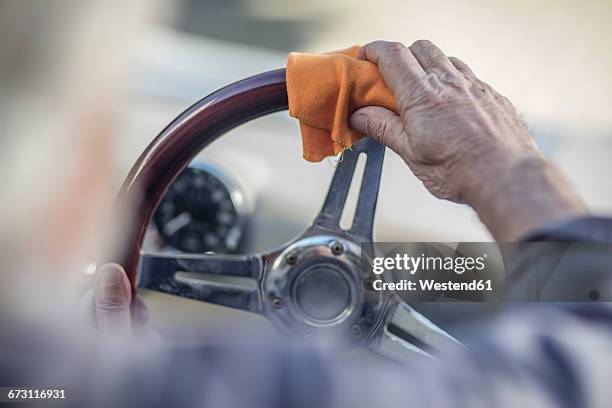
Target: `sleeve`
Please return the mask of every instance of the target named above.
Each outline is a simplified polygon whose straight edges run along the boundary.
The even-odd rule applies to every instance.
[[[565,302],[579,303],[605,302],[612,301],[612,220],[606,218],[586,217],[546,226],[530,233],[519,244],[500,244],[508,247],[503,251],[506,255],[504,259],[508,283],[508,299],[512,301]]]
[[[584,242],[605,243],[612,244],[612,219],[604,217],[582,217],[566,221],[550,224],[529,233],[521,240],[524,242],[536,242],[540,241],[559,242]]]

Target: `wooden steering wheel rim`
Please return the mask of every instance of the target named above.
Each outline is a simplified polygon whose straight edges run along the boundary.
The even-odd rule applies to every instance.
[[[144,234],[154,212],[163,196],[176,177],[195,157],[206,146],[228,131],[250,120],[288,108],[288,102],[285,78],[285,68],[262,73],[227,86],[216,91],[197,102],[171,122],[147,147],[133,166],[122,186],[116,203],[117,211],[124,213],[128,208],[128,221],[123,230],[125,237],[121,250],[116,255],[113,261],[123,266],[130,281],[133,294],[135,293],[137,271]]]

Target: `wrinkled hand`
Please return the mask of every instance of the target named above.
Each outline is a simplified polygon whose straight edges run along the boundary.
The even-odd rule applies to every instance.
[[[478,182],[479,176],[493,165],[509,165],[525,158],[541,156],[531,136],[511,103],[489,86],[478,79],[467,65],[455,58],[448,58],[430,41],[420,40],[408,47],[400,43],[377,41],[363,47],[359,56],[377,64],[385,81],[395,94],[400,116],[389,110],[379,107],[368,107],[358,110],[351,118],[351,127],[377,139],[398,153],[406,162],[414,173],[436,197],[462,202]]]
[[[362,47],[359,57],[377,64],[382,77],[396,97],[399,115],[385,108],[372,106],[359,109],[350,118],[351,127],[378,140],[399,154],[429,191],[437,197],[470,204],[476,209],[495,237],[500,240],[514,240],[536,226],[529,215],[521,214],[515,207],[516,196],[544,191],[548,194],[545,201],[539,203],[542,211],[549,214],[540,224],[552,218],[557,219],[584,212],[584,208],[575,194],[555,168],[543,158],[528,130],[511,102],[477,77],[467,65],[456,58],[449,58],[437,47],[429,41],[421,40],[407,47],[400,43],[377,41]],[[512,226],[502,219],[513,215],[522,217],[518,225]]]

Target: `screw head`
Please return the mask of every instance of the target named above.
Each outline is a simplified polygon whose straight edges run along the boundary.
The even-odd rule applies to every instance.
[[[364,278],[362,285],[363,283],[363,289],[367,291],[371,291],[374,290],[374,278],[370,277],[365,279]]]
[[[282,299],[279,297],[274,297],[273,299],[272,297],[271,303],[274,308],[277,309],[281,308],[283,305]]]
[[[361,337],[363,331],[361,326],[358,324],[352,324],[350,328],[350,334],[354,337]]]
[[[290,252],[290,253],[286,255],[285,262],[286,260],[287,264],[292,265],[296,263],[297,261],[297,256],[294,252]]]
[[[334,255],[340,255],[343,253],[344,249],[341,243],[337,241],[333,241],[330,245],[331,250]]]

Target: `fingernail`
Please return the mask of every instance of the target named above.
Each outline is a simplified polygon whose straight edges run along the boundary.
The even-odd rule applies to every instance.
[[[110,265],[105,265],[99,269],[96,275],[97,282],[96,287],[96,293],[99,298],[116,298],[121,297],[121,299],[129,299],[129,288],[126,287],[123,270],[117,265],[109,264]]]
[[[123,274],[120,268],[115,265],[105,265],[97,271],[97,278],[99,282],[105,285],[114,286],[122,284]]]
[[[122,267],[116,264],[108,264],[101,267],[96,276],[95,300],[96,310],[97,325],[101,332],[106,334],[121,335],[126,335],[131,332],[130,303],[131,296],[128,282]]]

